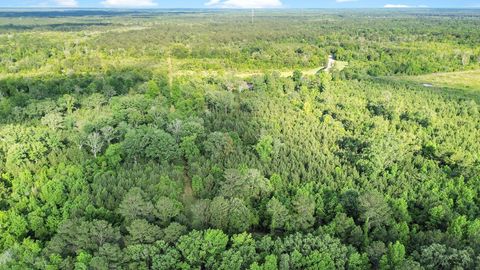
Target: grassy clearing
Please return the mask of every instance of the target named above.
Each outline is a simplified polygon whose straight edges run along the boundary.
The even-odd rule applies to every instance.
[[[347,65],[348,67],[348,62],[344,61],[335,61],[334,68],[333,66],[334,70],[342,71]]]
[[[202,71],[180,70],[175,71],[175,76],[192,76],[194,75],[207,76],[223,74],[229,75],[241,78],[246,78],[251,77],[257,75],[261,75],[266,72],[258,71],[241,72],[235,71],[225,71],[219,72],[214,70],[212,71]],[[325,68],[321,67],[319,68],[304,70],[300,70],[303,75],[309,75],[309,76],[317,74],[317,73]],[[293,75],[294,70],[290,70],[286,71],[280,71],[280,77],[288,77]]]
[[[466,90],[471,90],[480,91],[480,69],[478,70],[462,71],[458,72],[438,73],[417,76],[399,77],[405,80],[417,82],[421,84],[430,84],[434,87],[445,87]]]

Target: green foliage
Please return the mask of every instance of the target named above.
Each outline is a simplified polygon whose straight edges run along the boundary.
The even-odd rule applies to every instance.
[[[141,127],[141,128],[129,130],[125,136],[125,139],[123,143],[124,151],[125,155],[131,159],[146,158],[154,159],[160,161],[170,161],[176,159],[179,153],[177,145],[174,138],[169,134],[162,130],[148,127]]]
[[[397,242],[395,244],[391,244],[389,245],[387,254],[382,256],[382,258],[380,262],[380,268],[383,269],[400,269],[404,268],[405,258],[405,248],[401,243]]]
[[[273,138],[270,136],[263,136],[258,142],[255,148],[260,158],[263,162],[269,162],[271,159],[271,157],[273,149]]]
[[[212,267],[220,257],[221,254],[225,249],[228,242],[228,236],[221,231],[217,230],[208,230],[204,232],[192,231],[188,235],[182,236],[177,244],[177,247],[187,262],[190,267]]]
[[[284,230],[288,228],[290,228],[290,214],[288,210],[279,200],[274,197],[268,202],[267,207],[267,212],[271,217],[270,226],[270,230],[271,228],[272,232],[276,230]]]
[[[356,252],[350,255],[348,261],[348,269],[351,270],[360,270],[367,269],[369,268],[369,264],[368,257],[366,254],[360,254]]]
[[[402,269],[476,269],[480,267],[480,111],[478,95],[450,82],[448,89],[428,88],[382,75],[409,75],[458,70],[466,79],[479,65],[479,15],[473,10],[417,10],[401,11],[307,11],[300,17],[295,11],[263,11],[255,25],[245,21],[244,11],[212,12],[109,11],[107,21],[103,11],[9,11],[0,15],[0,269]],[[339,64],[350,63],[345,69],[322,70],[330,54]],[[440,77],[437,73],[416,79]]]
[[[155,212],[153,204],[147,199],[145,193],[139,188],[132,188],[125,196],[121,202],[118,207],[118,213],[124,217],[125,219],[130,221],[135,219],[142,218],[151,218]]]
[[[148,97],[153,98],[157,97],[161,92],[161,90],[157,83],[153,80],[150,80],[147,84],[146,88],[146,92],[145,93]]]

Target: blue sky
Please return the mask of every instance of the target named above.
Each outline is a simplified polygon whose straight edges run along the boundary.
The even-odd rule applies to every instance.
[[[0,0],[0,7],[101,7],[129,7],[136,8],[140,7],[145,8],[203,8],[207,7],[212,8],[360,8],[387,8],[404,7],[459,8],[480,8],[480,0],[173,0],[75,0]]]

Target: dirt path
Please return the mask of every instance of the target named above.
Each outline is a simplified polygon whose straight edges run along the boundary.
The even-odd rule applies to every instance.
[[[333,67],[334,67],[336,60],[335,60],[333,55],[331,55],[333,54],[329,55],[327,66],[324,70],[327,72],[330,72]]]
[[[186,177],[185,175],[184,182],[184,190],[183,197],[185,200],[189,200],[193,198],[193,192],[191,182],[187,175]]]
[[[173,84],[173,77],[174,75],[173,70],[173,66],[171,56],[169,56],[167,60],[168,70],[169,87],[171,88]]]
[[[190,178],[188,175],[188,170],[187,166],[185,166],[184,171],[184,185],[183,200],[185,204],[185,205],[189,205],[193,202],[194,198],[193,194],[192,183]]]
[[[199,75],[203,76],[218,75],[218,71],[198,71],[180,70],[174,71],[171,57],[168,57],[167,61],[169,77],[169,84],[171,85],[173,82],[173,76],[192,76]],[[301,70],[303,75],[314,75],[323,70],[323,71],[330,72],[333,68],[336,62],[336,61],[333,55],[329,55],[328,59],[327,66],[318,67],[313,69]],[[252,76],[265,74],[262,72],[258,71],[242,72],[238,72],[232,71],[230,72],[226,72],[226,74],[230,74],[236,77],[243,78],[247,78]],[[293,75],[293,69],[288,71],[280,71],[280,77],[289,77]]]
[[[184,213],[187,218],[187,219],[192,220],[193,215],[192,210],[192,205],[194,204],[195,200],[192,187],[192,182],[188,172],[189,171],[188,167],[188,163],[185,163],[183,174],[183,183],[184,187],[183,188],[182,201],[184,208]]]

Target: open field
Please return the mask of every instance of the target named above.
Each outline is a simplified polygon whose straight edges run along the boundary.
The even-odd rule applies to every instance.
[[[234,73],[235,76],[241,78],[245,78],[253,76],[262,74],[262,72],[242,72],[238,73]],[[320,67],[318,68],[302,70],[299,71],[301,71],[303,75],[309,75],[309,76],[317,74],[320,71],[324,69],[324,67]],[[280,73],[280,77],[288,77],[292,76],[294,71],[293,70],[289,70],[287,71],[282,71],[278,73]]]
[[[473,90],[480,91],[480,70],[476,69],[478,70],[462,71],[456,72],[438,73],[416,76],[403,76],[398,78],[405,80],[417,82],[423,84],[429,84],[435,87],[446,87],[467,90]]]
[[[335,63],[333,69],[338,71],[342,71],[343,70],[348,66],[348,62],[344,61],[335,61]]]

